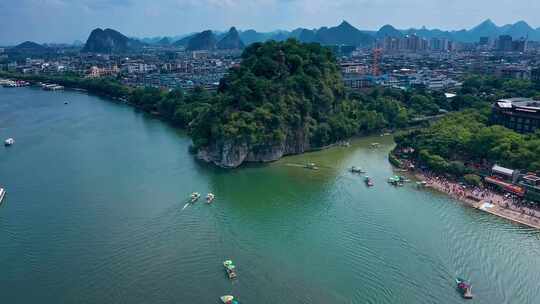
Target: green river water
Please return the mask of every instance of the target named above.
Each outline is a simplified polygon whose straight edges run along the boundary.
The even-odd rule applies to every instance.
[[[47,92],[32,88],[0,89],[0,138],[15,137],[15,145],[8,148],[0,147],[0,184],[9,191],[0,209],[0,303],[217,303],[220,295],[233,294],[243,303],[464,303],[454,286],[456,275],[471,279],[475,298],[468,303],[540,303],[540,232],[469,208],[441,194],[419,189],[412,185],[396,189],[385,182],[393,173],[386,156],[393,144],[391,136],[356,140],[350,148],[342,147],[286,158],[268,165],[253,165],[230,171],[221,170],[198,162],[188,153],[189,136],[129,107],[77,92]],[[185,207],[187,196],[194,191],[215,193],[217,199],[211,206],[201,202]],[[348,173],[347,168],[354,165],[363,167],[375,181],[375,187],[366,189],[361,177]],[[221,263],[229,257],[237,263],[239,279],[232,282],[227,279]],[[321,168],[317,172],[301,168],[307,162],[316,162]],[[382,143],[380,149],[370,149],[369,144],[374,141]]]

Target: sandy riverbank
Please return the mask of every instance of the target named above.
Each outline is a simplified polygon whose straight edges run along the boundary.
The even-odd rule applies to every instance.
[[[533,228],[540,229],[540,212],[529,208],[518,206],[510,199],[487,189],[479,188],[466,188],[459,184],[437,176],[429,176],[416,171],[415,176],[419,180],[427,182],[425,186],[447,194],[471,207]]]

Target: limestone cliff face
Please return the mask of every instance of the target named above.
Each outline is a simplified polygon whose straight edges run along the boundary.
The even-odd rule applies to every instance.
[[[262,145],[252,146],[244,142],[239,142],[227,141],[213,144],[199,149],[197,155],[199,159],[216,165],[223,168],[235,168],[246,162],[270,162],[275,161],[286,155],[299,154],[310,150],[309,139],[303,130],[293,132],[289,133],[285,140],[280,143],[270,143],[266,145]]]

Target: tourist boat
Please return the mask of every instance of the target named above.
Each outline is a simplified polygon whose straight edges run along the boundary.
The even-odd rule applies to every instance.
[[[365,184],[369,187],[373,187],[374,185],[374,184],[371,178],[367,176],[366,176],[364,180]]]
[[[471,284],[467,283],[464,279],[458,278],[456,280],[457,288],[465,299],[472,299],[473,297]]]
[[[364,171],[360,168],[353,166],[352,166],[350,170],[351,173],[360,174],[365,173],[365,171]]]
[[[221,296],[220,299],[224,304],[238,304],[238,303],[232,295],[223,295],[225,296]]]
[[[234,279],[237,277],[236,268],[232,260],[227,260],[223,262],[223,266],[224,265],[226,271],[229,278],[230,279]]]
[[[5,196],[6,192],[4,188],[0,188],[0,204],[1,204]]]
[[[4,141],[5,146],[10,146],[14,144],[14,142],[15,142],[13,138],[9,138]]]
[[[388,179],[388,183],[394,186],[403,186],[403,184],[399,178],[400,177],[391,177]]]
[[[211,193],[208,193],[206,197],[206,200],[208,204],[212,203],[214,201],[215,197],[215,195]]]
[[[307,169],[314,170],[318,170],[318,168],[315,163],[307,163],[304,167]]]
[[[193,192],[195,193],[192,193],[190,197],[190,201],[191,203],[195,203],[200,197],[201,195],[197,192]]]
[[[409,182],[409,180],[401,176],[396,176],[398,175],[391,177],[388,179],[388,183],[389,183],[395,186],[403,186],[405,182]]]

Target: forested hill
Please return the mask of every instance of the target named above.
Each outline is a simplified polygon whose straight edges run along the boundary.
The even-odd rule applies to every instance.
[[[144,44],[137,40],[129,38],[117,31],[112,29],[107,29],[103,30],[99,28],[93,30],[87,40],[84,47],[80,52],[101,53],[123,53],[134,50],[142,48]]]
[[[354,124],[351,120],[350,102],[346,98],[342,81],[335,59],[330,50],[317,44],[303,44],[295,40],[283,42],[254,43],[244,51],[240,67],[232,69],[227,77],[222,79],[218,93],[214,98],[211,109],[196,119],[192,126],[192,134],[199,158],[223,167],[237,167],[245,161],[273,161],[287,154],[302,153],[312,148],[326,145],[351,135],[357,131],[355,128],[347,129]]]
[[[395,136],[398,151],[402,148],[414,148],[414,154],[407,156],[417,160],[421,164],[438,173],[451,174],[459,177],[472,173],[481,173],[471,164],[497,164],[529,172],[540,172],[540,130],[530,134],[521,134],[502,126],[493,124],[490,118],[492,112],[491,104],[502,98],[521,96],[540,100],[540,82],[534,82],[521,80],[474,76],[465,80],[462,88],[458,92],[458,96],[452,99],[452,109],[464,111],[452,113],[440,120],[423,128],[403,132]]]

